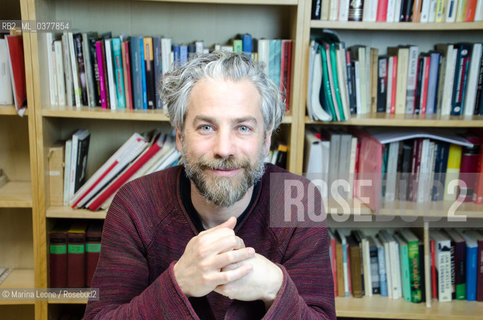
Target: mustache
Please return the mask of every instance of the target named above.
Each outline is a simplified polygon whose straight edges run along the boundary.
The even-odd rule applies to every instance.
[[[247,169],[250,167],[250,163],[246,160],[232,158],[222,159],[206,159],[200,158],[198,164],[202,169],[221,170],[229,170],[242,168]]]

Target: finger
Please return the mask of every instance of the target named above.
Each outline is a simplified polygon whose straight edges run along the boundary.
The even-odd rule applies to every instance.
[[[215,275],[215,281],[218,285],[222,285],[231,282],[238,280],[250,273],[253,268],[252,264],[250,263],[246,263],[242,264],[238,267],[232,270],[224,271],[221,272]]]
[[[226,252],[243,248],[245,248],[244,240],[236,236],[231,235],[219,239],[216,241],[212,242],[210,246],[212,252],[216,252],[216,254],[220,254]]]
[[[232,229],[235,227],[237,220],[237,218],[233,216],[229,218],[229,219],[222,223],[214,227],[209,229],[210,230],[214,230],[222,228],[228,228]]]
[[[227,268],[226,271],[234,269],[239,266],[238,263],[247,260],[255,255],[255,250],[252,248],[240,248],[242,249],[232,250],[220,254],[214,257],[213,262],[213,267],[218,269]]]

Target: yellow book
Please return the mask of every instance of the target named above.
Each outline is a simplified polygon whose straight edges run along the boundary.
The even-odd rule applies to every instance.
[[[444,192],[444,201],[455,201],[457,193],[457,185],[458,185],[457,181],[459,177],[461,163],[462,153],[462,146],[451,144],[449,150],[447,168],[445,181]]]
[[[445,4],[445,0],[437,0],[436,5],[436,12],[435,21],[436,23],[440,22],[444,22],[444,16]]]

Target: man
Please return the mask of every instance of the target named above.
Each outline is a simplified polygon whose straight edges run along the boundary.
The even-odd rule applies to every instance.
[[[325,223],[310,229],[292,225],[273,225],[283,214],[283,180],[290,179],[308,185],[308,180],[271,165],[264,165],[264,158],[269,150],[272,134],[282,120],[284,109],[278,90],[262,71],[261,67],[239,54],[217,52],[198,57],[163,79],[163,100],[167,104],[171,123],[176,130],[177,147],[183,154],[184,165],[172,168],[131,181],[118,192],[109,210],[104,226],[101,255],[92,284],[92,288],[99,288],[100,301],[90,300],[84,319],[335,319],[333,281],[329,263],[327,233]],[[320,209],[320,197],[314,206]],[[305,195],[301,203],[309,203]]]

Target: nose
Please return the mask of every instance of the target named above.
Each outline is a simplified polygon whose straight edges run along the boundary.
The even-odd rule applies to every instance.
[[[235,146],[235,142],[230,130],[226,129],[220,129],[217,133],[214,145],[214,157],[220,159],[227,159],[234,156]]]

